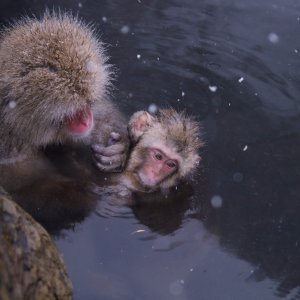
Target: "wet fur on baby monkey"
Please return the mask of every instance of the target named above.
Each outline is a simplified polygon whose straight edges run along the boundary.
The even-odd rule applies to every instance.
[[[134,192],[151,193],[159,190],[166,191],[170,188],[175,186],[182,181],[187,179],[197,168],[201,159],[199,155],[199,150],[204,144],[201,135],[200,124],[190,117],[184,112],[178,112],[173,109],[160,109],[156,115],[152,115],[145,111],[136,112],[131,118],[128,125],[128,132],[133,145],[125,171],[119,175],[118,182],[129,190]]]
[[[109,98],[111,87],[112,68],[107,62],[103,45],[96,36],[95,31],[72,15],[63,13],[46,12],[42,18],[24,18],[11,26],[2,30],[0,41],[0,117],[1,121],[0,134],[0,164],[14,164],[25,159],[33,161],[43,148],[55,144],[75,144],[81,143],[91,146],[96,166],[103,171],[120,171],[126,162],[129,143],[125,124],[126,120],[114,105]],[[110,164],[105,164],[105,159],[109,155]]]

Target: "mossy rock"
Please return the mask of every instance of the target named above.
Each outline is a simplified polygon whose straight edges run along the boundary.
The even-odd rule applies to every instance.
[[[0,300],[12,300],[27,299],[29,300],[72,299],[72,286],[67,274],[63,261],[51,238],[42,226],[37,223],[34,219],[7,196],[0,193]]]

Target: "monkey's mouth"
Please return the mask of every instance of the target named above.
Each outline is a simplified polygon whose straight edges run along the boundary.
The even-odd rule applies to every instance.
[[[76,112],[68,121],[68,128],[70,132],[76,134],[81,135],[85,134],[90,131],[93,126],[93,114],[90,108],[87,107],[83,109]]]
[[[146,192],[152,192],[156,189],[158,185],[158,181],[154,179],[150,178],[147,175],[140,171],[139,171],[135,173],[135,174],[141,186],[143,187],[145,193]]]

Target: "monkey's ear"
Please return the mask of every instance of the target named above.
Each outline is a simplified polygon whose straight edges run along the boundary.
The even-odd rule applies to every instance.
[[[135,113],[134,113],[129,122],[128,126],[128,130],[130,137],[133,142],[137,142],[139,138],[143,135],[147,128],[150,127],[153,122],[154,117],[149,114],[148,112],[144,111],[139,111]]]

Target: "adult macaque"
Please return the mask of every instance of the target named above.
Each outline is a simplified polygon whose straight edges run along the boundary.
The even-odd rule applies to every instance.
[[[94,154],[96,164],[101,170],[108,171],[120,170],[125,165],[129,143],[124,119],[108,98],[111,74],[111,68],[104,53],[103,45],[96,37],[92,29],[84,24],[76,18],[66,14],[57,14],[47,12],[41,20],[25,18],[2,32],[0,44],[0,165],[6,165],[34,158],[40,150],[51,144],[65,144],[78,142],[90,145]],[[105,163],[108,156],[110,164]]]

